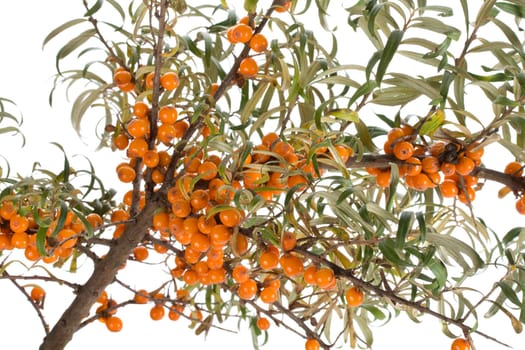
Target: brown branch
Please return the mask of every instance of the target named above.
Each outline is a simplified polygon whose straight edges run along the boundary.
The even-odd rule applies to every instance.
[[[31,296],[28,293],[20,284],[18,284],[16,276],[11,276],[8,272],[4,270],[2,273],[2,277],[5,277],[9,279],[16,287],[16,288],[20,290],[22,294],[24,294],[32,306],[35,310],[41,322],[44,329],[46,335],[49,334],[49,329],[50,329],[49,325],[46,321],[45,318],[36,302],[32,300]]]
[[[39,350],[58,350],[63,349],[72,338],[74,334],[78,329],[81,323],[89,314],[90,309],[104,289],[113,281],[115,276],[131,252],[133,248],[141,242],[146,232],[145,228],[150,227],[153,214],[158,204],[158,200],[152,200],[146,204],[142,211],[138,214],[134,225],[127,225],[126,229],[121,237],[115,241],[115,245],[110,249],[105,258],[96,263],[93,273],[86,283],[81,287],[76,297],[60,318],[51,331],[44,339]]]
[[[434,317],[442,321],[456,326],[461,329],[466,334],[475,333],[499,344],[509,348],[509,345],[473,327],[466,325],[463,320],[454,319],[433,310],[420,304],[420,303],[411,301],[397,295],[391,290],[385,290],[380,287],[356,277],[351,270],[342,268],[336,264],[319,257],[318,256],[298,247],[295,250],[311,259],[329,267],[333,270],[335,275],[349,280],[356,286],[389,300],[395,304],[403,305]]]

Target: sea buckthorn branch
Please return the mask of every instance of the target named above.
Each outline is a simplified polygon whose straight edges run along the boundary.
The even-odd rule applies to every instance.
[[[109,45],[101,31],[98,25],[98,22],[96,18],[91,15],[88,18],[89,21],[93,26],[101,43],[110,54],[110,58],[109,56],[108,59],[116,61],[120,66],[125,66],[125,62],[119,57],[115,53],[112,47]],[[87,0],[83,0],[83,4],[87,12],[90,10],[88,5]]]
[[[25,295],[28,300],[37,314],[43,327],[45,334],[49,334],[50,327],[45,318],[45,317],[41,311],[43,305],[44,299],[34,300],[24,287],[23,287],[16,281],[19,279],[18,276],[12,276],[4,269],[2,272],[2,277],[7,277],[23,295]]]
[[[383,297],[391,301],[394,305],[398,304],[411,308],[420,312],[434,317],[448,324],[454,325],[461,329],[466,334],[475,333],[499,344],[507,347],[511,347],[509,345],[488,334],[481,331],[476,328],[466,325],[464,319],[454,319],[440,313],[422,305],[418,302],[411,301],[397,295],[394,291],[389,288],[382,288],[355,276],[351,269],[345,269],[334,263],[318,256],[310,252],[311,251],[301,249],[301,247],[297,247],[295,250],[305,256],[324,265],[329,266],[334,272],[336,276],[350,280],[354,285],[370,292],[374,293],[380,297]]]

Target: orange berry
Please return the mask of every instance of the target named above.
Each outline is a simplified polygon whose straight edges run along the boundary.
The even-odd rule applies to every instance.
[[[134,169],[129,164],[126,164],[118,166],[117,171],[117,175],[120,181],[124,183],[129,183],[134,181],[136,177],[136,173]]]
[[[242,234],[238,234],[236,235],[235,244],[235,248],[237,255],[244,255],[248,250],[248,240],[246,236]]]
[[[446,198],[452,198],[457,196],[459,191],[457,185],[455,181],[449,179],[445,179],[439,186],[442,196]]]
[[[248,279],[247,281],[240,283],[240,284],[237,291],[238,296],[242,299],[247,300],[252,299],[255,295],[257,293],[258,289],[256,282],[252,279]]]
[[[241,62],[239,68],[239,72],[242,76],[247,77],[251,77],[257,74],[259,68],[257,62],[251,57],[245,57]]]
[[[451,345],[451,350],[470,350],[471,348],[469,341],[465,339],[461,338],[458,338],[454,340]]]
[[[400,168],[406,177],[407,176],[413,176],[417,175],[422,172],[422,167],[421,162],[418,158],[414,157],[411,157],[406,160],[404,164],[402,164]]]
[[[262,331],[268,330],[270,326],[270,322],[267,318],[263,317],[261,317],[257,319],[256,323],[258,328]]]
[[[46,294],[46,293],[44,289],[38,286],[34,286],[36,287],[33,287],[30,293],[31,299],[35,302],[42,302]]]
[[[135,292],[134,301],[139,304],[145,304],[149,301],[150,297],[150,295],[145,289],[141,289]]]
[[[291,1],[287,1],[289,2],[285,2],[283,5],[277,6],[275,7],[275,11],[279,13],[283,13],[289,11],[289,10],[291,6]],[[312,349],[306,349],[309,350],[314,350]]]
[[[470,158],[466,156],[462,156],[460,157],[459,157],[456,164],[455,165],[455,170],[457,174],[464,176],[468,175],[474,170],[475,166],[475,162]]]
[[[150,109],[148,105],[145,102],[139,101],[135,103],[133,107],[133,115],[141,119],[146,119],[148,115],[149,109]]]
[[[134,248],[133,253],[134,258],[138,261],[142,261],[146,260],[149,254],[148,250],[146,247],[142,246],[138,246]]]
[[[148,73],[145,78],[145,84],[148,89],[152,89],[154,84],[154,73],[153,71],[149,73]]]
[[[130,83],[132,80],[132,76],[130,72],[125,70],[118,70],[120,71],[116,71],[113,76],[113,80],[116,85],[121,85]]]
[[[238,209],[232,208],[233,209],[228,209],[224,210],[219,213],[219,218],[222,224],[228,227],[233,227],[237,226],[241,223],[242,219],[242,215],[240,211]]]
[[[180,218],[184,218],[188,217],[191,213],[192,208],[189,200],[182,199],[178,199],[173,202],[171,207],[172,211],[175,216]]]
[[[376,184],[381,187],[387,187],[390,185],[391,177],[391,173],[390,169],[382,169],[376,177]]]
[[[141,138],[149,134],[150,130],[150,124],[148,120],[149,119],[140,119],[136,118],[131,120],[127,126],[127,130],[130,135],[135,138]]]
[[[422,159],[421,163],[422,167],[422,171],[426,173],[431,173],[438,172],[440,169],[440,163],[438,158],[434,156],[429,156]]]
[[[162,74],[160,78],[160,82],[163,88],[169,91],[176,89],[179,85],[179,77],[177,73],[173,72],[168,72],[163,74]]]
[[[459,201],[465,204],[469,204],[473,202],[475,198],[475,190],[470,187],[465,187],[464,189],[460,189],[458,195],[458,197]]]
[[[61,246],[64,248],[70,248],[74,247],[77,241],[77,238],[75,237],[77,234],[74,230],[65,228],[58,232],[57,237],[56,237],[59,242],[61,242]]]
[[[249,271],[247,267],[243,265],[239,264],[234,267],[232,271],[232,277],[236,282],[241,283],[247,281],[249,278]]]
[[[354,155],[354,151],[351,147],[344,145],[335,145],[334,147],[339,156],[344,164]]]
[[[297,256],[289,254],[285,254],[278,260],[285,274],[289,277],[295,277],[299,275],[304,272],[304,267],[302,259]]]
[[[287,231],[282,234],[281,241],[281,246],[284,252],[285,251],[289,251],[294,249],[296,245],[297,242],[295,233]]]
[[[161,320],[164,317],[165,313],[164,306],[161,304],[157,304],[153,306],[150,311],[150,318],[155,321]]]
[[[157,132],[157,139],[161,142],[167,145],[169,145],[173,139],[177,137],[178,133],[177,130],[174,125],[170,124],[165,124],[163,123],[158,127]]]
[[[218,167],[217,166],[214,162],[210,161],[205,161],[198,165],[197,172],[200,175],[203,180],[210,180],[214,179],[217,175],[218,171]]]
[[[130,83],[121,84],[117,84],[118,88],[124,92],[130,92],[134,90],[136,85],[132,82],[128,82]]]
[[[4,201],[0,207],[0,217],[5,220],[9,220],[15,215],[17,211],[13,203],[13,202],[8,201]]]
[[[325,288],[332,284],[332,283],[335,278],[335,276],[333,270],[329,268],[322,268],[318,270],[317,271],[314,276],[316,283],[319,287],[324,289]]]
[[[475,161],[480,160],[484,153],[484,148],[480,147],[478,143],[475,143],[468,146],[465,152],[465,156],[466,156]]]
[[[514,161],[507,164],[504,170],[504,173],[515,177],[518,177],[522,176],[523,172],[523,166],[518,162],[517,162]]]
[[[148,150],[148,143],[142,138],[136,138],[130,142],[127,153],[128,157],[132,158],[136,157],[140,158],[144,156],[144,155]]]
[[[126,149],[129,143],[129,139],[124,133],[120,133],[118,134],[113,136],[112,141],[112,142],[116,149],[121,150],[122,150]]]
[[[305,350],[318,350],[320,349],[320,345],[318,340],[311,338],[309,340],[308,338],[305,344]]]
[[[387,133],[387,140],[391,142],[393,142],[406,135],[403,129],[399,127],[397,127],[392,129]]]
[[[9,227],[12,232],[16,233],[25,232],[29,227],[29,220],[24,216],[18,215],[20,214],[16,214],[12,216],[11,217],[9,223]]]
[[[251,49],[258,53],[266,51],[266,50],[268,46],[268,42],[266,38],[263,34],[257,33],[258,34],[254,34],[250,40],[249,44]]]
[[[445,162],[441,164],[441,172],[442,172],[444,176],[450,176],[456,173],[456,168],[455,164]]]
[[[261,254],[259,258],[259,264],[263,270],[270,270],[276,268],[279,262],[279,260],[278,256],[270,251],[266,251],[262,253]]]
[[[109,316],[105,321],[106,326],[109,331],[113,332],[117,332],[121,331],[123,327],[123,323],[121,319],[119,317],[113,316]]]
[[[172,106],[169,106],[165,105],[160,108],[158,114],[159,119],[162,123],[167,124],[173,124],[177,121],[178,115],[177,109]]]
[[[414,155],[414,147],[411,142],[405,141],[400,141],[395,143],[392,150],[395,157],[400,160],[406,160]]]
[[[233,26],[228,29],[227,34],[228,39],[232,44],[241,43],[245,43],[249,42],[252,37],[253,33],[253,32],[252,28],[248,25],[243,23],[239,23],[239,24]]]
[[[264,287],[266,288],[262,289],[259,296],[262,302],[269,304],[271,304],[277,301],[278,295],[278,289],[274,287]]]
[[[148,150],[143,156],[143,162],[146,167],[150,168],[154,168],[158,166],[160,161],[159,153],[155,150]]]
[[[316,279],[315,275],[318,270],[316,266],[315,265],[311,265],[305,269],[303,276],[305,282],[310,285],[316,285],[317,282]]]
[[[364,299],[364,295],[363,291],[359,288],[357,287],[351,287],[346,291],[345,296],[346,303],[351,307],[357,307],[361,305],[362,305]]]

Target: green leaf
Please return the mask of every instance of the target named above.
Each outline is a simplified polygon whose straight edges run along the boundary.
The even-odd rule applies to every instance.
[[[497,284],[500,288],[508,300],[514,304],[519,307],[521,307],[521,303],[518,297],[513,289],[508,282],[504,281],[499,281],[501,282],[497,282]]]
[[[358,122],[359,120],[359,114],[356,112],[350,109],[340,108],[336,109],[328,110],[327,115],[333,116],[338,119],[351,122]]]
[[[498,8],[503,11],[513,15],[519,18],[525,18],[525,7],[523,6],[518,5],[506,2],[499,2],[495,4],[497,8]]]
[[[419,133],[422,135],[431,135],[444,123],[445,119],[445,115],[443,110],[442,109],[438,109],[433,113],[431,117],[424,121],[420,128]]]
[[[245,0],[244,3],[244,8],[248,13],[252,13],[256,12],[257,8],[258,0]]]
[[[496,0],[485,0],[483,4],[479,10],[475,21],[475,27],[479,27],[485,24],[488,20],[491,14],[491,12],[496,2]]]
[[[354,93],[350,99],[350,100],[348,104],[349,106],[356,102],[359,97],[369,94],[377,87],[377,82],[372,80],[369,80],[359,87]]]
[[[89,17],[96,13],[101,8],[104,1],[105,0],[97,0],[97,1],[90,9],[89,7],[87,11],[84,15],[84,17]],[[87,2],[86,3],[87,5]]]
[[[87,19],[81,18],[77,19],[74,19],[67,22],[61,25],[50,32],[44,39],[42,46],[42,48],[44,48],[46,44],[56,36],[61,33],[65,31],[69,28],[81,23],[87,22]]]
[[[396,248],[402,248],[405,244],[406,240],[412,227],[414,219],[414,213],[410,211],[405,211],[401,213],[398,224],[398,228],[396,234]]]
[[[63,46],[58,52],[56,56],[56,63],[57,71],[61,72],[60,71],[59,66],[59,61],[66,57],[86,42],[91,39],[97,35],[96,29],[89,29],[76,36]]]
[[[386,72],[387,68],[399,46],[404,34],[404,32],[400,30],[394,30],[389,36],[381,55],[381,57],[377,68],[376,75],[376,81],[378,85],[380,85],[384,75]]]
[[[386,259],[396,265],[404,267],[405,266],[410,266],[413,265],[409,262],[404,260],[399,254],[395,247],[395,243],[392,239],[387,237],[380,241],[378,246],[381,252]]]

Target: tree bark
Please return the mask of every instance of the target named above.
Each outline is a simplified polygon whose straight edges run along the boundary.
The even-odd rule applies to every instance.
[[[70,342],[81,323],[89,314],[90,309],[104,289],[113,281],[120,268],[126,261],[133,248],[137,246],[143,239],[148,229],[151,225],[153,214],[157,206],[155,201],[149,201],[137,216],[135,222],[127,225],[124,233],[109,250],[105,258],[96,263],[94,270],[90,278],[79,290],[77,295],[47,336],[43,340],[39,350],[61,350]]]

